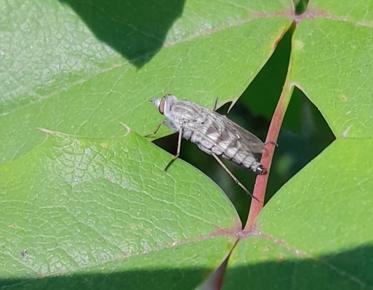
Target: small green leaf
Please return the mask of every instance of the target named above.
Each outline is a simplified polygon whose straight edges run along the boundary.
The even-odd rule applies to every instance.
[[[321,112],[336,136],[341,137],[373,137],[373,118],[372,109],[373,103],[371,83],[373,76],[373,60],[368,52],[373,50],[373,30],[370,23],[373,19],[372,10],[367,1],[355,1],[341,5],[339,1],[313,1],[311,6],[295,31],[294,36],[292,70],[289,78],[297,87],[301,88]]]

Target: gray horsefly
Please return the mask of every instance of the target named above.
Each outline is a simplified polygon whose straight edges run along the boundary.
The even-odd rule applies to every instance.
[[[201,150],[214,157],[217,161],[238,185],[246,192],[252,196],[246,188],[229,170],[220,159],[219,156],[232,161],[241,166],[250,169],[255,173],[259,175],[265,174],[266,170],[257,159],[264,150],[264,144],[261,140],[251,133],[238,125],[225,116],[215,112],[216,106],[211,110],[189,101],[179,100],[174,95],[167,95],[159,99],[152,99],[153,104],[157,107],[160,113],[164,115],[166,119],[158,126],[153,134],[156,134],[162,124],[164,124],[176,132],[178,132],[178,139],[177,152],[173,159],[167,164],[166,169],[179,157],[181,144],[181,138],[188,140],[197,145]]]

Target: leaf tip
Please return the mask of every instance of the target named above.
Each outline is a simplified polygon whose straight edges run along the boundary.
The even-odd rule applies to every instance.
[[[342,136],[343,138],[347,138],[349,134],[350,128],[351,130],[352,125],[349,125],[344,131],[343,129]]]
[[[124,136],[126,136],[131,132],[131,128],[126,124],[122,122],[120,122],[121,126],[124,128],[125,132]]]

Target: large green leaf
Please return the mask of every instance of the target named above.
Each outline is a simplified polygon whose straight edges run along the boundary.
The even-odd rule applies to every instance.
[[[174,23],[163,44],[163,48],[140,68],[111,49],[122,45],[121,53],[127,57],[126,48],[137,45],[143,47],[153,42],[152,37],[144,44],[119,33],[115,34],[117,46],[101,44],[93,35],[102,31],[90,31],[78,15],[85,19],[87,14],[96,21],[94,25],[90,23],[92,29],[104,26],[113,31],[125,27],[128,34],[151,34],[142,28],[142,21],[148,21],[147,26],[156,25],[150,16],[154,8],[146,2],[130,1],[131,12],[141,11],[139,27],[117,14],[119,8],[126,12],[129,8],[118,0],[102,6],[100,1],[72,1],[79,15],[74,14],[70,7],[51,0],[41,3],[23,0],[20,10],[14,0],[12,4],[2,1],[1,8],[6,16],[4,24],[9,32],[0,34],[1,49],[7,57],[3,59],[1,67],[9,67],[1,82],[7,84],[0,91],[2,99],[0,126],[0,133],[4,140],[1,144],[1,161],[12,159],[26,152],[43,140],[33,128],[44,127],[80,136],[105,137],[119,136],[121,132],[115,125],[122,121],[141,134],[150,133],[161,118],[149,103],[151,96],[173,93],[182,98],[195,100],[204,105],[212,107],[218,96],[220,103],[237,99],[273,51],[276,41],[291,23],[288,18],[277,16],[272,11],[286,9],[287,3],[275,2],[264,5],[258,1],[246,6],[246,2],[232,4],[228,1],[199,3],[199,1],[188,1],[179,20]],[[171,17],[167,1],[160,1],[157,18]],[[30,10],[35,12],[33,17],[26,17]],[[174,9],[176,19],[181,9]]]
[[[108,288],[107,281],[114,290],[121,285],[141,285],[145,276],[149,286],[156,281],[161,285],[179,285],[188,288],[195,286],[225,258],[235,241],[234,233],[241,229],[241,224],[236,212],[223,193],[205,177],[194,170],[186,170],[188,164],[177,162],[167,173],[163,170],[169,159],[169,155],[159,150],[145,139],[133,133],[117,139],[81,139],[56,132],[44,131],[44,142],[26,155],[0,167],[0,194],[2,203],[0,269],[0,285],[29,288],[39,286],[52,288],[83,287],[90,289],[93,283],[99,288]],[[39,277],[48,277],[47,281],[40,281]]]
[[[10,289],[55,289],[98,288],[190,289],[201,283],[209,273],[219,265],[232,248],[241,225],[236,212],[221,190],[199,171],[181,161],[176,161],[167,173],[163,169],[171,157],[141,136],[152,131],[162,118],[148,101],[153,96],[171,92],[185,99],[191,99],[212,107],[217,96],[220,103],[237,99],[270,56],[278,40],[292,22],[282,11],[289,11],[292,4],[285,0],[270,3],[238,1],[171,1],[110,1],[106,3],[96,0],[83,1],[51,0],[0,1],[2,15],[0,37],[1,86],[0,125],[0,190],[2,215],[0,230],[0,287]],[[121,121],[134,130],[130,134],[120,126]]]
[[[225,281],[225,289],[373,289],[372,263],[373,229],[372,225],[373,159],[373,101],[372,96],[373,60],[369,52],[372,48],[373,30],[371,25],[373,18],[373,1],[340,2],[334,1],[313,1],[304,15],[300,17],[293,38],[293,48],[288,82],[300,88],[320,110],[336,136],[336,140],[317,158],[281,189],[262,212],[254,230],[246,239],[241,240],[231,256]]]

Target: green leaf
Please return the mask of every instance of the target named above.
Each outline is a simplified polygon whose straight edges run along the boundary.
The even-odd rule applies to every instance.
[[[373,120],[372,116],[373,101],[371,97],[373,72],[372,68],[373,60],[371,56],[373,32],[371,23],[373,19],[372,1],[358,1],[347,3],[332,1],[313,1],[304,15],[300,16],[294,34],[292,55],[288,82],[302,90],[317,107],[328,123],[336,137],[335,141],[315,159],[285,185],[267,205],[257,221],[255,229],[244,239],[239,242],[229,261],[228,270],[225,277],[225,289],[372,289],[373,280],[371,274],[372,264],[373,229],[371,221],[373,217],[372,205],[373,173],[373,143],[372,136]]]
[[[339,1],[313,1],[310,9],[295,31],[292,70],[290,76],[291,81],[298,87],[302,89],[322,113],[334,133],[338,137],[373,137],[373,117],[372,110],[373,100],[371,96],[371,80],[373,76],[372,66],[373,61],[369,53],[373,48],[372,38],[373,34],[371,22],[373,18],[372,9],[368,7],[372,1],[356,1],[339,5]]]
[[[135,133],[116,139],[83,139],[56,132],[43,130],[44,142],[26,155],[0,167],[0,195],[2,203],[1,254],[0,284],[14,289],[35,287],[55,289],[80,288],[91,289],[92,284],[98,289],[107,288],[118,289],[119,285],[127,285],[132,288],[138,285],[151,285],[157,280],[157,289],[174,284],[187,289],[197,285],[223,260],[235,242],[234,232],[241,229],[241,224],[235,210],[221,190],[196,170],[185,170],[191,167],[183,162],[177,162],[165,173],[164,167],[171,157]],[[148,279],[145,284],[144,277]]]
[[[10,160],[30,150],[44,140],[34,131],[37,127],[53,129],[75,135],[89,137],[109,138],[122,135],[116,124],[124,122],[142,135],[153,131],[161,117],[149,103],[151,96],[173,93],[182,98],[197,101],[201,104],[212,107],[216,99],[221,103],[238,98],[266,61],[274,49],[277,40],[290,24],[290,19],[278,16],[273,12],[287,8],[287,1],[264,4],[259,1],[248,4],[244,1],[233,4],[227,1],[201,3],[197,1],[179,2],[179,9],[168,7],[168,1],[159,1],[155,4],[141,3],[132,0],[125,4],[118,0],[103,5],[99,0],[81,1],[63,1],[64,5],[51,0],[35,5],[35,1],[29,0],[0,4],[6,18],[2,21],[8,32],[0,34],[1,50],[7,57],[2,60],[1,66],[10,68],[0,81],[5,84],[0,90],[1,100],[0,135],[4,138],[0,148],[2,161]],[[163,41],[161,50],[154,54],[154,37],[162,37],[151,33],[158,29],[152,4],[158,8],[156,19],[167,17],[167,23],[177,19],[168,32],[166,24],[162,24]],[[133,58],[123,59],[132,56],[131,47],[140,47],[147,52],[141,56],[148,59],[140,68]],[[95,35],[109,34],[107,44],[101,43]],[[132,17],[122,19],[121,12]],[[149,35],[148,40],[140,35]],[[74,11],[65,3],[70,3]],[[179,19],[181,7],[183,12]]]
[[[137,1],[51,1],[0,1],[0,8],[3,13],[0,36],[1,73],[0,142],[0,195],[2,203],[0,270],[0,287],[10,289],[116,289],[120,288],[189,289],[197,286],[222,262],[232,248],[241,224],[234,208],[220,189],[200,172],[179,160],[165,173],[164,168],[171,157],[139,135],[151,133],[162,117],[148,101],[152,96],[170,93],[212,107],[217,97],[220,104],[237,99],[270,56],[278,39],[290,25],[291,20],[276,13],[290,8],[287,1],[269,3],[238,1],[234,2],[168,1],[145,2]],[[130,134],[121,128],[120,123],[124,123],[133,130]]]
[[[261,69],[292,22],[291,1],[171,1],[80,1],[66,0],[54,1],[0,1],[3,18],[0,23],[0,99],[0,195],[2,204],[0,234],[0,288],[13,289],[116,289],[120,288],[191,289],[200,284],[228,255],[240,234],[241,225],[235,209],[215,184],[191,166],[178,160],[166,173],[163,169],[171,157],[141,136],[153,131],[162,118],[148,101],[151,97],[170,93],[212,108],[217,97],[220,104],[237,100]],[[301,89],[317,107],[338,139],[277,193],[263,211],[254,230],[234,248],[224,281],[226,289],[316,289],[371,289],[372,247],[372,155],[373,101],[371,97],[372,61],[372,1],[339,2],[314,0],[304,14],[296,17],[287,83]],[[256,108],[266,108],[262,98],[257,95]],[[122,130],[120,123],[126,123],[133,131]],[[158,136],[167,135],[165,128]]]
[[[372,253],[373,240],[372,236],[373,202],[371,195],[373,184],[372,154],[373,144],[370,140],[359,140],[347,139],[336,141],[299,174],[284,186],[264,209],[257,223],[255,231],[249,235],[247,239],[240,241],[229,261],[229,269],[225,278],[226,284],[224,289],[366,289],[370,289],[373,282],[371,272],[373,266]]]

